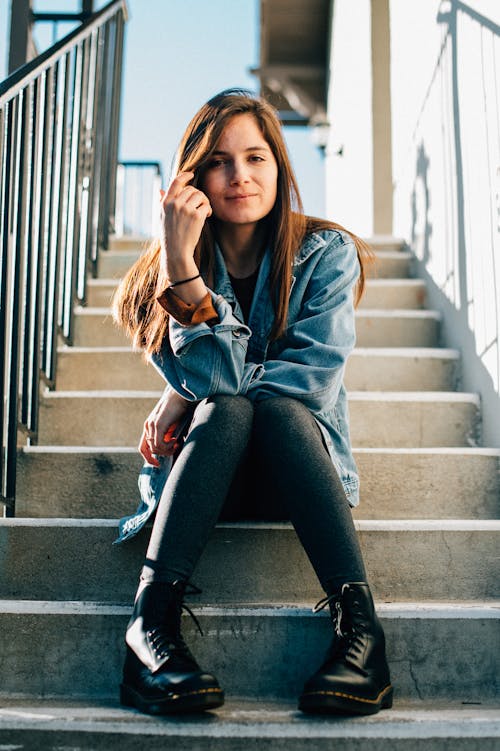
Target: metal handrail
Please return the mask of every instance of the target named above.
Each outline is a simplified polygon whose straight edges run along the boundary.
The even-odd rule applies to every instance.
[[[0,404],[0,500],[4,503],[6,516],[13,516],[15,511],[16,463],[18,431],[22,431],[31,443],[37,440],[40,379],[53,389],[55,381],[58,336],[71,345],[73,336],[73,310],[76,302],[85,302],[87,271],[96,272],[99,247],[107,248],[114,221],[118,135],[124,27],[127,16],[126,0],[113,0],[78,28],[34,60],[21,67],[0,84],[0,355],[0,385],[4,397]]]

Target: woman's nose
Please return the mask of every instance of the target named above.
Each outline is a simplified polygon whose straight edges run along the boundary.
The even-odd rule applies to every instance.
[[[247,181],[249,175],[247,166],[245,162],[236,160],[233,164],[230,178],[232,183],[238,184]]]

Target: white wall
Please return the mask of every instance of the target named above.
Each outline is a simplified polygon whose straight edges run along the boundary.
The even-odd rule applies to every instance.
[[[429,282],[429,305],[440,309],[444,316],[443,340],[446,345],[459,348],[462,353],[463,389],[480,392],[483,401],[484,445],[500,446],[500,89],[500,3],[496,0],[469,0],[468,4],[453,0],[420,0],[414,3],[391,0],[391,45],[394,195],[394,233],[406,239],[419,260],[417,273]]]
[[[371,76],[371,39],[370,4],[369,0],[335,0],[330,65],[329,106],[328,118],[331,125],[330,136],[326,154],[326,216],[363,236],[371,236],[373,227]],[[341,147],[343,152],[341,156],[336,154]]]

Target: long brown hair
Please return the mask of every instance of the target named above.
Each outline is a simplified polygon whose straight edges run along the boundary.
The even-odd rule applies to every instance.
[[[300,195],[286,147],[277,113],[269,103],[245,90],[231,89],[220,93],[204,104],[188,125],[178,150],[177,172],[191,171],[195,173],[193,185],[202,185],[204,172],[229,120],[237,115],[250,114],[255,118],[276,160],[278,168],[277,198],[273,208],[266,220],[269,234],[268,243],[273,250],[271,263],[270,284],[275,313],[275,317],[270,336],[273,340],[279,338],[286,328],[293,262],[306,233],[327,229],[344,229],[336,223],[304,216]],[[167,281],[160,273],[160,243],[155,239],[124,277],[114,297],[113,308],[115,321],[126,329],[135,346],[141,347],[148,354],[159,350],[167,329],[168,313],[155,301]],[[195,261],[210,286],[214,282],[214,223],[217,219],[213,216],[206,221],[194,254]],[[361,270],[356,290],[355,303],[359,303],[365,284],[364,264],[372,256],[369,248],[361,239],[349,232],[356,245]]]

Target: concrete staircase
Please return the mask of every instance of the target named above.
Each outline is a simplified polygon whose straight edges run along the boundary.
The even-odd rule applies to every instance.
[[[59,350],[58,391],[43,395],[39,446],[23,448],[19,458],[17,518],[0,520],[0,549],[3,573],[0,589],[0,748],[45,749],[206,749],[221,751],[248,749],[339,749],[359,751],[450,749],[492,751],[500,748],[500,449],[481,448],[479,397],[460,392],[460,354],[441,347],[439,314],[425,309],[425,286],[411,275],[411,256],[390,238],[374,239],[380,261],[357,316],[358,344],[347,369],[353,440],[362,482],[362,501],[355,517],[379,612],[384,624],[396,696],[394,709],[369,718],[312,718],[296,712],[295,701],[304,679],[319,662],[329,640],[329,621],[325,614],[312,615],[310,607],[322,594],[290,524],[267,523],[223,524],[216,528],[194,578],[203,595],[191,598],[206,636],[201,637],[187,617],[183,628],[200,662],[217,674],[227,692],[225,708],[199,718],[151,718],[119,707],[117,700],[123,654],[123,637],[148,536],[144,535],[125,546],[114,546],[116,518],[135,509],[137,476],[141,463],[136,447],[144,418],[163,387],[160,379],[129,346],[110,318],[109,303],[116,281],[137,255],[138,244],[118,243],[101,258],[100,279],[90,282],[89,307],[77,311],[75,347]]]

